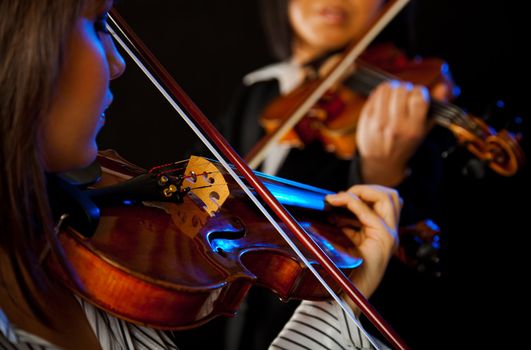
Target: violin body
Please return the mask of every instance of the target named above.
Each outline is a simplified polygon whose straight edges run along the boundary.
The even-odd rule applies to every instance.
[[[80,296],[108,312],[126,320],[161,329],[184,329],[198,326],[219,315],[234,315],[247,292],[254,285],[266,287],[283,299],[298,299],[321,300],[330,296],[277,232],[228,176],[214,178],[207,176],[217,200],[224,203],[214,213],[205,209],[205,202],[192,190],[183,197],[181,203],[170,202],[138,201],[102,206],[98,225],[92,237],[86,238],[70,226],[59,233],[60,242],[83,288],[77,288],[71,277],[66,275],[51,255],[49,259],[49,268]],[[347,276],[362,262],[351,242],[343,233],[335,215],[301,210],[297,216],[301,224]],[[113,156],[98,157],[103,167],[103,178],[95,187],[120,183],[145,171]],[[220,186],[230,189],[226,199],[219,200]],[[326,279],[335,290],[340,291],[336,283]],[[320,272],[319,264],[310,260]],[[201,181],[199,175],[193,182]],[[342,221],[347,226],[348,217]],[[307,253],[300,244],[298,248]]]
[[[356,128],[361,110],[374,83],[364,75],[363,68],[360,73],[354,71],[352,78],[346,78],[346,84],[339,84],[324,94],[315,106],[310,109],[305,117],[299,121],[296,126],[281,138],[281,142],[299,148],[316,140],[321,142],[327,151],[333,153],[340,159],[351,159],[356,151]],[[454,85],[447,72],[446,63],[442,60],[435,58],[408,60],[402,51],[391,45],[379,45],[368,50],[362,54],[358,63],[360,68],[370,67],[371,70],[376,70],[394,75],[398,79],[431,88],[443,84],[446,90],[451,92]],[[260,122],[268,134],[274,132],[291,115],[290,111],[301,105],[308,96],[321,82],[321,78],[308,81],[287,95],[273,101],[266,109],[260,118]],[[325,62],[323,65],[330,65]],[[352,86],[348,86],[350,81]]]
[[[325,94],[320,100],[297,125],[283,136],[279,142],[293,147],[302,148],[307,144],[318,140],[327,151],[335,154],[342,159],[351,159],[356,148],[355,132],[360,113],[366,98],[345,87],[340,87],[336,91]],[[286,111],[295,108],[305,100],[309,92],[313,91],[313,86],[320,84],[319,79],[298,88],[288,95],[269,104],[261,117],[260,123],[268,135],[276,130],[285,121],[278,116],[286,116]]]

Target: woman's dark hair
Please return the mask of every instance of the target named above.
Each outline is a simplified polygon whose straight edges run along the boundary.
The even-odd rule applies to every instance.
[[[76,0],[0,0],[0,199],[0,247],[2,270],[0,276],[0,282],[9,295],[22,294],[23,300],[42,323],[44,316],[41,292],[48,291],[52,284],[38,260],[45,246],[45,237],[54,237],[52,220],[47,196],[44,165],[40,149],[43,120],[48,114],[55,95],[67,45],[76,22],[89,5],[94,6],[102,1]]]
[[[260,0],[261,17],[265,31],[265,35],[272,54],[276,59],[281,60],[289,58],[292,53],[291,43],[292,39],[292,30],[289,23],[288,12],[288,4],[289,0]]]

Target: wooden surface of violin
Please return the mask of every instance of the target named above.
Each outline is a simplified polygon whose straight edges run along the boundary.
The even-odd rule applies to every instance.
[[[83,191],[83,201],[72,202],[60,209],[71,216],[58,237],[79,281],[75,282],[59,266],[53,255],[49,255],[48,266],[74,292],[101,308],[121,318],[140,324],[163,329],[186,329],[198,326],[219,315],[234,316],[248,291],[254,285],[265,287],[284,299],[322,300],[331,297],[295,253],[239,187],[216,163],[201,157],[156,167],[147,171],[123,160],[114,151],[105,151],[97,158],[102,167],[102,178],[93,188]],[[347,276],[362,263],[356,248],[343,232],[344,227],[359,229],[359,222],[346,210],[325,205],[324,196],[330,192],[279,178],[261,175],[264,183],[283,204],[290,207],[291,211],[310,236]],[[422,241],[420,246],[413,247],[414,243],[398,251],[397,257],[406,264],[420,270],[433,267],[437,260],[436,238],[439,232],[433,225],[420,224],[416,227],[402,228],[401,232],[413,242]],[[83,215],[77,217],[72,208],[87,200],[98,205],[99,212],[93,232],[86,232]],[[326,276],[325,281],[338,293],[340,287]],[[322,275],[322,267],[311,258],[310,262]],[[297,248],[307,254],[303,246],[297,242]]]
[[[169,329],[182,329],[197,326],[219,315],[233,315],[250,287],[256,285],[267,287],[284,299],[292,298],[318,300],[330,297],[325,290],[276,231],[237,186],[217,166],[203,158],[193,157],[189,162],[180,162],[167,167],[158,167],[157,173],[150,174],[157,179],[153,184],[153,193],[161,192],[160,201],[140,201],[136,193],[139,187],[145,193],[145,186],[134,183],[129,194],[124,192],[124,181],[146,174],[143,170],[107,153],[107,157],[99,157],[103,170],[102,182],[87,192],[92,201],[103,204],[97,228],[89,239],[70,226],[60,233],[60,241],[84,289],[80,291],[52,258],[49,266],[75,292],[103,309],[124,319],[158,328]],[[334,215],[301,209],[296,216],[309,234],[347,275],[362,262],[351,242],[344,234]],[[315,193],[303,188],[296,188],[271,178],[263,180],[289,201],[306,195],[309,200],[317,195],[322,204],[323,193]],[[117,191],[97,189],[102,184],[120,186]],[[310,260],[317,270],[321,270],[314,260]],[[337,290],[337,284],[328,281]]]

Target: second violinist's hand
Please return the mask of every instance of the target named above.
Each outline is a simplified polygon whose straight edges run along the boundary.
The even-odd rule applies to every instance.
[[[347,191],[327,196],[327,201],[334,206],[345,206],[358,218],[362,225],[362,230],[358,232],[348,229],[344,231],[358,249],[363,259],[363,264],[352,274],[352,281],[359,291],[367,297],[370,297],[381,281],[391,256],[398,246],[398,237],[397,233],[399,218],[402,202],[396,190],[376,185],[355,185]],[[355,306],[349,299],[349,304],[356,310]]]
[[[429,103],[429,96],[427,90],[421,86],[414,86],[408,83],[394,81],[381,84],[372,92],[362,110],[358,124],[356,136],[358,151],[361,158],[362,170],[362,175],[365,183],[374,183],[389,186],[397,186],[406,176],[408,162],[417,149],[429,130],[427,119],[427,114]]]

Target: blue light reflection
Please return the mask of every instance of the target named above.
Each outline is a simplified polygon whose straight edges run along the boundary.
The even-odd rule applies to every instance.
[[[277,200],[284,205],[317,210],[323,211],[325,207],[325,202],[323,193],[314,193],[305,191],[295,188],[286,187],[286,186],[269,183],[264,184],[271,192]]]

